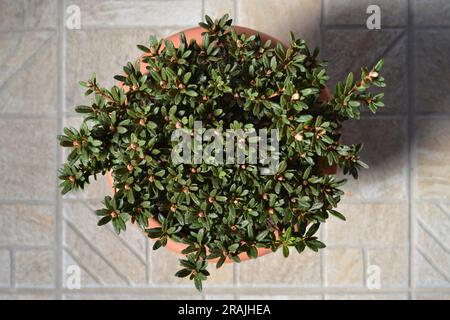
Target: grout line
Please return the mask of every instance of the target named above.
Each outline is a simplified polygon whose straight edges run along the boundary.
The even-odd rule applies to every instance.
[[[10,264],[10,287],[13,288],[15,287],[15,249],[13,248],[9,248]]]
[[[325,17],[326,19],[325,10],[325,0],[320,0],[321,2],[321,9],[320,13],[321,17],[320,22],[320,27],[321,33],[325,34],[324,33],[326,24]],[[321,42],[321,46],[322,46],[324,42],[323,43],[323,39]]]
[[[0,34],[3,33],[26,33],[31,32],[35,33],[42,32],[53,32],[57,31],[57,29],[49,27],[45,28],[31,28],[33,27],[27,28],[22,28],[18,27],[20,28],[2,29],[0,29]]]
[[[324,0],[321,0],[320,17],[320,32],[322,37],[323,35],[324,33],[325,35],[325,8],[324,10],[325,5]],[[321,47],[323,47],[324,42],[321,36]]]
[[[366,247],[362,247],[361,250],[362,257],[363,261],[363,268],[362,272],[363,286],[365,288],[367,288],[367,271],[370,264],[367,249]]]
[[[238,13],[239,3],[238,5],[238,0],[233,0],[233,5],[234,17],[233,16],[234,23],[232,24],[236,25],[239,25]]]
[[[238,286],[238,268],[237,264],[233,264],[232,266],[233,270],[233,288],[237,288]],[[239,298],[239,296],[236,290],[234,290],[233,293],[233,299],[238,300]]]
[[[414,26],[415,30],[420,31],[446,31],[450,30],[450,25],[446,26],[436,26],[428,25],[425,25],[421,26]]]
[[[57,131],[62,133],[62,122],[65,99],[65,87],[64,83],[65,77],[65,36],[64,15],[65,1],[58,1],[57,7],[58,17],[58,95],[57,122]],[[63,278],[63,254],[62,241],[63,237],[62,230],[62,202],[61,197],[59,194],[59,181],[57,176],[56,178],[56,196],[55,225],[55,230],[54,259],[55,263],[54,267],[55,271],[54,275],[56,279],[56,286],[55,295],[57,300],[62,300]],[[57,149],[56,170],[58,170],[61,164],[62,158],[62,151],[57,144]]]
[[[207,0],[201,0],[201,14],[200,21],[203,21],[205,14],[206,14],[205,9],[205,1]]]
[[[31,251],[35,250],[36,251],[43,250],[47,250],[51,249],[51,246],[47,245],[14,245],[6,244],[4,245],[0,245],[0,249],[8,250],[9,249],[13,250],[14,252],[17,251]]]
[[[377,32],[381,32],[384,30],[402,30],[406,28],[408,26],[400,26],[402,25],[396,26],[385,26],[378,30],[374,29],[375,30],[368,30],[366,25],[349,24],[347,25],[324,25],[324,29],[328,31],[340,30],[347,31],[364,31]]]
[[[241,288],[240,277],[240,266],[238,265],[235,266],[236,281],[233,286],[233,287],[237,292],[237,289]]]
[[[56,202],[51,200],[37,200],[19,199],[0,199],[0,205],[14,205],[21,204],[25,205],[42,206],[53,206],[57,203]]]
[[[414,258],[415,233],[414,226],[415,223],[414,202],[413,198],[415,189],[414,189],[415,163],[415,113],[416,109],[415,90],[415,40],[413,14],[413,4],[412,0],[408,0],[407,6],[408,12],[408,54],[407,58],[408,70],[408,148],[408,159],[407,163],[408,173],[407,177],[408,191],[408,215],[409,219],[408,223],[409,241],[409,261],[408,280],[410,291],[409,299],[415,299],[416,297],[415,293]]]
[[[448,112],[415,112],[415,114],[416,118],[423,119],[429,118],[434,119],[438,119],[442,120],[443,119],[448,120],[450,117],[450,113]]]
[[[322,287],[324,287],[326,282],[325,276],[326,278],[325,270],[326,264],[325,266],[326,258],[324,250],[319,250],[319,260],[320,266],[319,264],[320,270],[320,282]],[[323,224],[319,231],[320,233],[320,240],[324,242],[328,240],[327,231],[328,231],[326,223],[324,224]]]
[[[54,113],[1,113],[1,120],[9,119],[13,120],[17,119],[24,120],[29,120],[50,119],[57,119],[57,115]]]
[[[150,268],[152,268],[150,252],[148,251],[150,250],[149,243],[149,239],[147,238],[146,237],[144,246],[145,250],[145,280],[147,285],[149,285],[152,283],[151,274]]]
[[[376,291],[361,287],[330,287],[326,288],[314,287],[288,286],[260,285],[262,286],[243,286],[236,290],[231,286],[220,286],[208,287],[209,294],[224,293],[232,293],[236,291],[237,294],[260,294],[265,291],[276,291],[277,294],[297,295],[316,294],[347,294],[351,293],[358,294],[384,294],[409,293],[410,289],[401,287],[380,289]],[[191,286],[190,286],[160,285],[162,286],[142,287],[138,286],[132,287],[105,286],[95,287],[84,287],[75,291],[84,294],[133,294],[137,295],[142,294],[161,294],[162,291],[179,293],[184,290],[197,294]],[[47,287],[18,287],[13,290],[16,293],[34,293],[41,292],[54,293],[54,289]],[[414,290],[419,293],[430,293],[443,292],[450,293],[449,287],[424,287]],[[62,288],[62,294],[68,294],[76,292],[67,288]],[[0,288],[0,293],[11,293],[11,288]]]

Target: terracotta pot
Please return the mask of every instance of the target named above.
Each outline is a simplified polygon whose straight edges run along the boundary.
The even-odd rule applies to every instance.
[[[286,45],[281,41],[271,36],[249,28],[234,26],[233,27],[239,35],[243,33],[249,36],[257,33],[260,35],[262,42],[266,42],[268,40],[272,40],[272,47],[279,43],[286,47]],[[206,30],[200,27],[195,27],[183,31],[188,43],[193,39],[200,45],[202,42],[202,34]],[[179,255],[187,246],[187,245],[168,239],[167,244],[165,247]],[[173,42],[174,46],[178,47],[180,43],[180,32],[167,37],[167,39]],[[148,224],[148,229],[160,227],[162,226],[156,219],[150,218]],[[265,255],[273,251],[267,248],[258,248],[258,257]],[[141,57],[140,68],[141,73],[148,73],[146,68],[149,65],[142,61],[144,55]],[[330,95],[327,87],[321,93],[321,100],[329,100]],[[107,172],[106,176],[109,184],[113,188],[113,179],[111,173]],[[240,261],[244,261],[249,259],[248,255],[244,252],[244,253],[239,254]],[[235,262],[228,257],[225,262],[230,263]],[[218,259],[207,260],[213,263],[218,262]],[[333,171],[325,168],[324,171],[327,170],[327,173]],[[122,86],[122,83],[118,84]]]

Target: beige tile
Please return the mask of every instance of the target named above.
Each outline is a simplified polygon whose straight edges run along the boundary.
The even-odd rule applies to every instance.
[[[56,133],[54,120],[40,119],[0,119],[0,186],[0,199],[18,199],[53,200],[56,192],[56,166],[55,161]]]
[[[239,273],[239,284],[243,286],[248,285],[253,285],[257,286],[264,285],[297,286],[308,287],[313,287],[320,286],[321,281],[320,268],[320,258],[319,254],[306,249],[302,254],[298,254],[294,248],[292,248],[288,258],[284,258],[280,250],[275,253],[272,253],[254,260],[245,261],[238,265]]]
[[[215,263],[209,263],[208,266],[208,271],[210,272],[210,276],[204,284],[205,288],[219,286],[233,286],[233,263],[229,263],[222,265],[218,270]]]
[[[81,29],[93,27],[112,27],[125,26],[129,27],[142,26],[196,26],[201,19],[201,8],[202,4],[201,0],[180,0],[166,1],[162,0],[148,1],[119,1],[103,0],[97,1],[83,0],[70,1],[70,5],[79,5],[81,14]]]
[[[93,211],[98,207],[81,203],[69,203],[64,205],[65,229],[65,237],[64,241],[66,252],[70,258],[65,263],[65,267],[73,263],[73,259],[84,270],[89,277],[85,280],[95,280],[92,282],[86,281],[86,286],[97,286],[98,284],[111,285],[142,286],[146,284],[145,236],[136,228],[128,224],[128,230],[124,233],[118,236],[115,234],[110,225],[99,227],[97,225],[98,217],[95,216]]]
[[[56,114],[57,86],[57,56],[56,52],[57,38],[54,33],[48,32],[13,32],[11,33],[0,33],[0,114]]]
[[[110,263],[106,257],[102,257],[101,252],[92,249],[88,242],[81,238],[73,229],[66,227],[65,234],[65,242],[68,243],[65,249],[64,262],[63,266],[65,271],[75,260],[75,264],[81,267],[82,273],[82,281],[83,287],[112,286],[126,286],[130,284],[130,282],[126,276],[119,271]]]
[[[416,247],[418,256],[416,260],[417,266],[417,274],[419,286],[425,286],[429,284],[434,286],[445,287],[450,287],[450,237],[448,231],[450,227],[450,205],[428,203],[422,201],[417,206],[416,213],[417,220],[416,229]],[[420,272],[420,270],[431,270],[428,273]]]
[[[407,70],[407,41],[406,32],[402,30],[381,30],[376,32],[368,30],[340,30],[333,29],[324,31],[323,38],[323,58],[329,62],[327,70],[330,76],[329,87],[333,90],[336,82],[345,80],[349,72],[353,72],[355,77],[359,77],[361,66],[373,67],[380,58],[385,58],[385,64],[382,74],[386,78],[387,87],[380,89],[374,87],[374,92],[378,92],[382,91],[386,94],[384,100],[386,107],[379,109],[381,113],[406,113],[408,91],[407,79],[408,75]]]
[[[50,287],[54,285],[53,266],[53,253],[49,250],[23,250],[15,252],[14,262],[15,270],[14,268],[15,281],[16,287]]]
[[[338,210],[346,216],[347,221],[342,221],[336,218],[332,217],[326,222],[326,238],[325,243],[329,246],[367,246],[383,248],[399,247],[406,246],[408,213],[406,204],[362,203],[346,203],[345,201],[338,206]]]
[[[321,8],[320,1],[314,0],[299,0],[295,1],[287,0],[237,0],[237,24],[243,26],[249,27],[273,36],[287,43],[290,38],[289,34],[291,30],[298,37],[305,39],[311,48],[313,48],[320,45],[320,16]]]
[[[0,288],[3,287],[9,287],[11,282],[11,265],[10,254],[9,250],[4,249],[0,249]]]
[[[450,119],[445,118],[421,119],[417,119],[416,123],[417,143],[416,141],[417,150],[416,154],[417,170],[417,196],[421,199],[433,199],[446,200],[450,199],[450,163],[448,160],[450,156],[450,141],[448,138],[450,134]]]
[[[177,285],[177,286],[184,285],[189,287],[195,284],[187,278],[177,278],[174,274],[182,268],[179,263],[179,259],[184,259],[183,255],[178,255],[171,251],[165,248],[161,248],[155,251],[154,252],[151,248],[154,242],[150,241],[151,259],[151,275],[152,283],[164,285],[166,284]],[[203,284],[205,289],[221,286],[233,286],[233,264],[224,264],[221,268],[217,269],[215,264],[211,263],[208,266],[208,270],[211,274]]]
[[[416,99],[417,111],[426,112],[450,112],[450,93],[443,84],[450,82],[450,62],[448,58],[450,54],[450,30],[423,31],[417,31],[416,36],[416,76]]]
[[[49,245],[53,242],[54,234],[54,230],[53,226],[54,222],[54,207],[45,206],[18,204],[14,205],[0,205],[0,245]]]
[[[2,32],[0,35],[0,64],[2,72],[0,74],[0,82],[3,86],[8,79],[12,78],[21,68],[25,68],[26,63],[34,56],[38,54],[40,49],[44,48],[46,43],[48,43],[54,34],[54,32],[48,31],[43,31],[39,32]]]
[[[395,26],[405,26],[407,23],[407,9],[406,0],[329,0],[325,0],[324,5],[325,25],[355,25],[366,26],[366,21],[372,13],[367,13],[367,8],[371,5],[376,5],[380,7],[381,21],[381,28]]]
[[[432,235],[439,242],[438,244],[445,248],[447,248],[446,251],[450,251],[449,249],[450,239],[450,235],[448,231],[450,230],[450,204],[441,204],[422,201],[417,203],[416,210],[417,214],[416,216],[419,221],[419,229],[423,231],[424,235],[427,234]]]
[[[232,0],[205,0],[204,3],[204,11],[205,15],[209,15],[212,19],[217,19],[221,18],[224,14],[229,14],[230,18],[232,18],[234,23],[235,23],[234,1]]]
[[[446,0],[416,0],[412,2],[414,11],[414,24],[421,26],[450,26],[450,19],[448,18],[450,15],[450,2]]]
[[[0,30],[28,29],[45,28],[55,28],[57,25],[57,1],[51,0],[1,0],[0,23]]]
[[[364,147],[360,159],[369,165],[369,169],[362,169],[358,179],[356,180],[351,176],[345,176],[348,180],[346,184],[341,188],[345,191],[344,199],[384,199],[402,199],[406,198],[406,173],[405,169],[406,161],[406,146],[407,142],[406,133],[406,119],[397,119],[373,118],[369,119],[354,120],[346,122],[342,131],[342,143],[349,145],[354,144],[363,143]]]
[[[176,272],[182,269],[179,263],[179,259],[183,259],[183,255],[178,255],[171,251],[166,248],[160,248],[155,251],[151,250],[151,261],[150,265],[151,275],[151,280],[153,284],[160,285],[184,286],[189,287],[194,287],[194,283],[187,278],[179,278],[175,276]],[[152,240],[150,247],[152,247],[154,242]],[[211,266],[208,268],[212,270]]]
[[[450,288],[450,279],[448,274],[448,270],[442,270],[441,266],[437,264],[429,254],[429,253],[420,248],[416,248],[414,253],[414,257],[415,285],[418,288],[443,288],[447,289]]]
[[[117,83],[117,81],[113,79],[114,75],[123,73],[122,67],[129,61],[135,62],[142,53],[137,49],[136,45],[141,44],[148,45],[148,40],[150,35],[155,34],[159,37],[164,37],[179,31],[178,29],[169,29],[164,29],[153,30],[133,29],[107,29],[109,30],[74,31],[68,32],[67,37],[66,92],[67,111],[74,112],[75,105],[85,104],[91,102],[91,98],[83,96],[85,91],[79,85],[79,81],[89,79],[93,73],[96,73],[98,81],[100,85],[108,88]]]
[[[407,248],[403,249],[367,249],[367,264],[368,268],[371,266],[378,266],[380,271],[381,288],[389,288],[393,287],[398,288],[407,286],[407,273],[408,263]],[[367,277],[372,275],[368,274],[366,269],[366,280],[367,282]]]
[[[327,294],[325,297],[326,300],[407,300],[408,298],[408,294],[406,293],[362,293],[354,294],[345,293],[341,294]]]
[[[330,287],[363,287],[363,276],[364,272],[362,251],[360,249],[340,248],[325,248],[326,266],[326,285]]]

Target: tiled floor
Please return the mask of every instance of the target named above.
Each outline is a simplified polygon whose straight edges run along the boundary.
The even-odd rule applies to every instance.
[[[20,298],[45,299],[128,299],[207,298],[331,299],[378,298],[407,299],[450,298],[450,47],[450,0],[140,0],[129,1],[85,0],[0,0],[0,299]],[[151,252],[149,242],[135,229],[117,238],[111,229],[96,227],[93,212],[102,197],[110,191],[103,179],[85,191],[60,198],[57,188],[56,170],[65,156],[57,145],[56,136],[64,126],[80,123],[72,108],[87,101],[77,83],[95,71],[100,82],[107,86],[113,83],[113,75],[121,72],[121,66],[138,56],[137,44],[146,42],[150,34],[165,36],[196,24],[204,14],[218,16],[229,12],[237,24],[254,28],[287,41],[290,30],[322,48],[323,57],[330,61],[330,74],[333,82],[363,64],[373,64],[380,56],[386,59],[385,73],[388,84],[386,95],[387,108],[376,115],[364,114],[362,121],[350,123],[344,133],[346,141],[365,141],[364,159],[372,168],[346,186],[346,196],[340,208],[347,215],[347,223],[331,219],[320,235],[329,246],[320,254],[307,253],[285,259],[279,253],[213,272],[202,295],[198,294],[189,283],[172,277],[178,266],[177,257],[163,250]],[[381,7],[382,30],[366,29],[367,8],[371,3]],[[68,267],[75,264],[82,269],[82,289],[70,290],[66,285]],[[65,11],[72,5],[80,6],[81,30],[71,30],[64,25],[71,13]],[[381,271],[381,289],[369,289],[366,283],[374,265]]]

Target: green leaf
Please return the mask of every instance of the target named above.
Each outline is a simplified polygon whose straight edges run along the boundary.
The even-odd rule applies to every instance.
[[[287,246],[283,246],[283,255],[286,259],[289,255],[289,247]]]
[[[189,276],[192,272],[191,270],[187,269],[182,269],[175,273],[176,278],[177,277],[182,278]]]
[[[185,94],[192,97],[197,97],[198,95],[198,93],[196,91],[192,90],[187,90],[186,89]]]
[[[203,239],[204,237],[205,231],[204,229],[200,229],[197,234],[197,243],[202,244]]]
[[[148,49],[146,46],[141,45],[137,45],[138,49],[139,49],[144,52],[149,53],[150,53],[149,47]]]
[[[109,214],[108,216],[106,216],[100,219],[97,224],[99,225],[97,226],[101,226],[106,224],[112,220],[112,218]]]
[[[228,248],[229,251],[234,253],[238,249],[240,245],[239,243],[235,243],[235,244],[230,245]]]
[[[253,246],[250,246],[247,252],[247,256],[248,254],[249,258],[255,259],[258,257],[258,253],[257,249]]]
[[[163,189],[164,191],[164,186],[162,185],[160,181],[156,180],[154,180],[154,183],[157,188],[162,191]]]
[[[83,105],[80,105],[75,107],[75,111],[78,113],[91,113],[93,111],[92,107]]]
[[[196,275],[194,278],[194,281],[196,289],[200,292],[202,291],[202,281],[199,276],[200,275]]]
[[[221,267],[224,263],[226,261],[226,257],[225,256],[221,256],[218,261],[216,265],[216,267],[217,269]]]
[[[158,227],[160,228],[155,228],[147,229],[147,233],[150,238],[157,238],[161,237],[163,233],[162,228]]]
[[[308,238],[312,236],[316,233],[320,226],[320,223],[316,223],[314,224],[310,227],[305,235],[306,238]]]
[[[339,212],[335,210],[329,210],[330,213],[336,217],[344,221],[346,221],[346,219],[344,215],[343,215]]]
[[[384,59],[382,59],[378,61],[374,68],[374,70],[378,72],[383,68],[384,64]]]
[[[269,232],[269,230],[265,230],[259,233],[258,234],[256,237],[256,241],[260,242],[264,239],[265,239]]]

